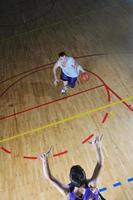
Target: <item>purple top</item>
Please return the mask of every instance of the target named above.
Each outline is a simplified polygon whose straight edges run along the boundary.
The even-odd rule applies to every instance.
[[[87,186],[89,185],[86,185],[85,190],[85,192],[82,197],[77,197],[73,191],[74,191],[74,186],[72,186],[71,184],[69,185],[70,191],[68,195],[68,199],[71,200],[89,200],[90,198],[94,200],[98,200],[98,189],[96,188],[97,189],[93,192],[90,188],[90,187]]]

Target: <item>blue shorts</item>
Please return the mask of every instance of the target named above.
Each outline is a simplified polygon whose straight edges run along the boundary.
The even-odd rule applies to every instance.
[[[77,77],[69,77],[62,72],[61,73],[60,78],[62,79],[60,80],[67,81],[68,81],[68,85],[72,88],[74,88],[77,80]]]

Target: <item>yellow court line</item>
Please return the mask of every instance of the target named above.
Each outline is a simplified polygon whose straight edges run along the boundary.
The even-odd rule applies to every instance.
[[[127,101],[133,99],[133,96],[128,96],[130,97],[124,98],[125,99],[115,101],[106,105],[95,108],[94,109],[79,113],[70,117],[54,122],[50,124],[44,125],[40,127],[36,128],[33,129],[25,132],[19,133],[17,135],[6,138],[2,140],[0,140],[0,143],[3,143],[7,141],[13,140],[20,137],[31,134],[34,132],[37,132],[47,128],[50,127],[66,122],[74,119],[79,118],[83,116],[88,115],[92,113],[94,113],[101,110],[105,108],[111,107],[111,106],[119,104],[123,102],[123,101]]]

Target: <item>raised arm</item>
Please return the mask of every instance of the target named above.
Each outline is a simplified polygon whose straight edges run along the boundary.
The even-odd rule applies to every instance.
[[[95,148],[96,148],[97,158],[97,163],[94,169],[92,176],[88,181],[88,183],[91,182],[93,182],[94,186],[96,186],[98,177],[100,172],[103,165],[103,156],[101,147],[101,143],[102,135],[101,137],[97,136],[94,142]]]
[[[38,157],[41,159],[43,167],[43,172],[46,179],[47,177],[47,181],[48,180],[63,194],[66,195],[69,191],[69,186],[64,184],[63,184],[59,181],[51,174],[51,170],[50,169],[48,160],[49,154],[51,150],[51,148],[47,153],[43,154],[42,154]]]

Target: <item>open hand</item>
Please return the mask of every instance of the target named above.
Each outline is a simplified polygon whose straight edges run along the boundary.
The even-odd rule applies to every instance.
[[[91,142],[88,143],[93,144],[94,144],[98,147],[100,147],[100,144],[103,137],[103,134],[99,136],[96,136],[94,140]]]
[[[44,160],[49,157],[49,155],[52,149],[52,146],[51,146],[46,153],[43,153],[38,156],[38,157],[40,160]]]

